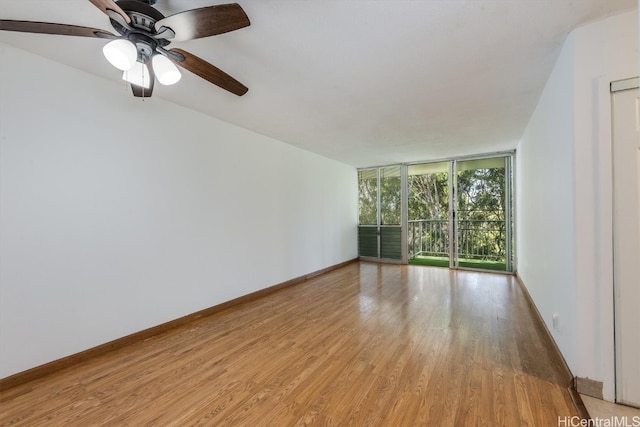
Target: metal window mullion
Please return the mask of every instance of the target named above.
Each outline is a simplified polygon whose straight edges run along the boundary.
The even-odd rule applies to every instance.
[[[506,246],[505,244],[506,271],[511,273],[512,269],[511,263],[512,259],[511,255],[512,247],[512,222],[511,217],[512,213],[511,204],[512,199],[511,194],[512,189],[511,176],[511,156],[505,157],[505,232]]]
[[[377,258],[380,259],[381,257],[381,168],[377,168],[377,192],[376,197],[377,213],[377,225],[376,223],[377,231]]]
[[[450,268],[457,268],[457,209],[456,205],[457,195],[457,183],[456,168],[457,170],[456,160],[454,160],[449,163],[449,180],[448,184],[449,190],[449,220],[450,224],[449,231],[449,246]]]
[[[408,263],[408,169],[406,165],[400,165],[401,187],[400,189],[401,193],[401,210],[400,214],[401,238],[401,259],[404,264]]]

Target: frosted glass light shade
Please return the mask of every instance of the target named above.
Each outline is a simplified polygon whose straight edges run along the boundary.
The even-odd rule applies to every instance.
[[[123,72],[123,80],[146,89],[149,89],[151,85],[150,76],[149,70],[146,64],[143,64],[139,62],[136,62],[132,69]]]
[[[181,74],[177,67],[166,57],[160,54],[155,54],[152,59],[152,64],[154,72],[159,82],[164,85],[171,85],[176,83],[181,79]]]
[[[128,70],[135,66],[137,59],[137,50],[135,45],[131,41],[124,39],[116,39],[106,44],[103,48],[103,53],[106,59],[115,67],[124,71]]]

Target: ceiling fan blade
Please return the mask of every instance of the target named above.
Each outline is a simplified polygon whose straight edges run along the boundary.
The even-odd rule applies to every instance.
[[[74,36],[90,37],[107,38],[118,38],[113,34],[103,30],[94,28],[62,24],[27,21],[5,20],[0,20],[0,30],[22,32]]]
[[[216,35],[242,28],[250,25],[250,21],[242,8],[237,3],[231,4],[224,4],[189,10],[172,15],[160,20],[155,23],[155,29],[159,32],[162,27],[167,27],[172,29],[176,35],[173,41],[183,41]]]
[[[106,14],[108,10],[112,10],[120,15],[124,18],[127,23],[130,23],[131,21],[130,17],[112,0],[88,0],[98,8],[104,13]]]
[[[180,55],[185,59],[181,61],[177,61],[171,56],[168,57],[177,65],[226,90],[239,96],[243,95],[248,91],[247,87],[223,71],[204,60],[192,54],[181,49],[176,48],[168,50],[169,52]]]

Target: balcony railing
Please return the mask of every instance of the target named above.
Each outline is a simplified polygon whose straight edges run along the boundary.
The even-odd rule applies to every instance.
[[[505,220],[467,219],[459,219],[458,224],[458,258],[470,260],[479,260],[504,262],[506,253]],[[449,257],[449,219],[436,219],[434,220],[409,220],[408,225],[408,245],[409,259],[418,256],[441,257]],[[470,216],[476,217],[480,216],[477,211],[470,215],[460,215],[461,217]]]
[[[420,255],[436,257],[449,257],[449,221],[445,219],[443,220],[408,220],[408,254],[410,258]]]

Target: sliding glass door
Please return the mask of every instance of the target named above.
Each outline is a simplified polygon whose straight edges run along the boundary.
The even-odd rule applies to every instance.
[[[451,232],[450,221],[451,217],[450,206],[450,162],[409,165],[407,178],[408,192],[408,220],[407,237],[409,262],[415,264],[449,267],[451,260],[450,254],[452,249],[450,236]]]
[[[497,157],[417,164],[409,165],[407,169],[407,251],[410,264],[513,272],[512,230],[511,163],[513,158],[510,154]]]
[[[455,267],[504,271],[512,271],[512,258],[511,183],[511,156],[499,157],[459,161],[452,162],[455,172],[455,201],[453,213],[455,237],[454,252]]]

